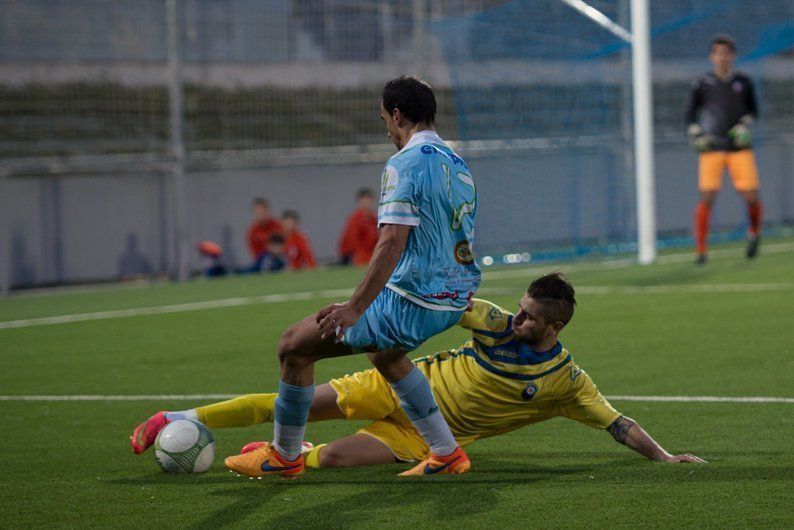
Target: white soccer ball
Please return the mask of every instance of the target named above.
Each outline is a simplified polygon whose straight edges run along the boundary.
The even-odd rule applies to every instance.
[[[173,473],[202,473],[208,470],[212,463],[215,455],[216,444],[210,430],[199,421],[187,420],[176,420],[165,426],[158,435],[154,444],[154,450],[155,458],[159,466],[163,471]]]

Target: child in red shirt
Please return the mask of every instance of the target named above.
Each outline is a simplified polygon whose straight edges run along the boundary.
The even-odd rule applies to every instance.
[[[278,221],[270,216],[269,204],[267,200],[260,197],[253,199],[252,210],[254,219],[248,229],[247,240],[248,245],[253,261],[256,262],[268,249],[268,242],[273,234],[282,232],[282,226]]]
[[[298,227],[301,218],[296,210],[286,210],[282,215],[281,223],[285,240],[285,255],[291,269],[303,269],[301,268],[313,269],[316,265],[313,254],[307,237]]]
[[[378,239],[377,216],[372,210],[374,197],[372,191],[366,188],[361,188],[356,195],[356,210],[348,217],[339,245],[339,250],[343,264],[364,265],[368,263],[372,255]]]

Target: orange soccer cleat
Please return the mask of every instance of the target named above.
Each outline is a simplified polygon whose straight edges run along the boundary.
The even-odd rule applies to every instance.
[[[249,442],[249,443],[242,447],[240,454],[245,454],[252,451],[260,448],[268,444],[268,442],[262,441]],[[302,444],[302,454],[305,454],[315,447],[311,442],[304,441]]]
[[[304,472],[304,459],[302,454],[293,461],[285,460],[270,443],[265,443],[260,446],[242,454],[225,458],[225,464],[230,471],[253,478],[269,475],[279,475],[285,477],[294,477]],[[243,449],[249,448],[250,444]]]
[[[400,476],[421,476],[437,474],[462,474],[468,472],[471,466],[469,458],[459,446],[454,452],[446,456],[440,456],[432,454],[413,468],[400,474]]]

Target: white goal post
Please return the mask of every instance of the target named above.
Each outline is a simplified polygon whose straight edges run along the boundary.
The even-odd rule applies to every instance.
[[[650,41],[649,0],[631,0],[630,6],[631,16],[631,28],[630,32],[590,5],[583,0],[560,0],[586,17],[631,45],[632,73],[634,147],[637,225],[638,261],[642,264],[654,263],[657,253],[656,242],[655,186],[653,136],[653,110]]]

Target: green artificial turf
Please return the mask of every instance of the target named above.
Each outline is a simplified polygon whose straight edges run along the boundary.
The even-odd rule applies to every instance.
[[[661,527],[791,527],[794,523],[794,403],[680,403],[613,400],[613,406],[639,422],[670,451],[696,453],[711,462],[705,466],[652,464],[614,441],[609,435],[560,418],[470,446],[473,470],[465,476],[407,480],[395,476],[405,465],[341,470],[310,470],[296,481],[238,479],[224,470],[221,457],[237,451],[244,442],[271,437],[271,426],[215,431],[219,454],[210,472],[199,476],[170,476],[159,471],[151,454],[132,456],[127,439],[133,427],[153,412],[202,404],[189,401],[0,401],[4,472],[0,477],[0,527],[324,527]],[[194,310],[171,313],[0,329],[0,395],[115,395],[273,392],[277,384],[276,341],[286,325],[339,297],[321,291],[354,287],[362,271],[350,269],[157,285],[62,291],[0,300],[0,322],[74,314],[300,292],[307,299]],[[739,247],[724,247],[705,268],[671,258],[649,267],[596,263],[559,266],[580,289],[578,311],[561,339],[606,395],[794,397],[794,241],[770,240],[758,260],[746,262]],[[481,295],[512,309],[530,279],[550,265],[528,270],[513,268],[487,271]],[[307,438],[319,443],[354,432],[362,423],[328,422],[309,425]],[[317,365],[317,381],[369,366],[365,357],[327,360]],[[467,334],[455,328],[427,342],[416,355],[456,346]]]

